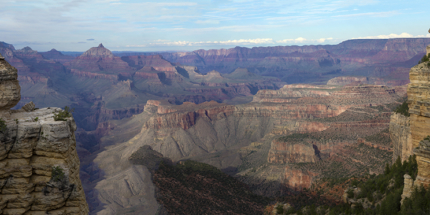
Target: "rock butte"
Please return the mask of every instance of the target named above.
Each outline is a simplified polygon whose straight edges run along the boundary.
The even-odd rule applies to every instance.
[[[72,214],[87,215],[89,210],[79,176],[79,168],[80,164],[76,149],[76,143],[74,133],[76,126],[72,116],[64,121],[54,121],[53,115],[62,109],[58,108],[45,108],[34,110],[34,104],[30,103],[20,110],[9,110],[20,101],[20,88],[17,78],[17,70],[11,66],[0,56],[0,116],[5,122],[6,128],[0,131],[0,214],[8,215],[31,214]],[[59,177],[59,179],[53,178],[53,167],[60,168],[64,175]]]

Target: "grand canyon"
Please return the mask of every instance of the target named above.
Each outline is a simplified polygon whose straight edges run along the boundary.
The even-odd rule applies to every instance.
[[[38,214],[34,211],[51,210],[61,214],[206,214],[260,214],[277,199],[317,192],[332,206],[346,201],[344,195],[352,178],[361,178],[384,173],[385,164],[393,164],[398,156],[404,161],[414,154],[418,157],[418,175],[415,181],[405,179],[405,196],[410,198],[414,184],[430,184],[427,146],[423,140],[428,135],[428,63],[417,64],[423,57],[430,42],[429,38],[410,38],[405,39],[365,39],[350,40],[334,45],[287,46],[201,50],[186,52],[112,52],[101,44],[75,57],[53,49],[47,52],[38,52],[28,47],[16,49],[10,44],[0,41],[0,70],[5,92],[19,83],[21,89],[0,96],[4,111],[0,115],[5,118],[9,134],[0,137],[5,148],[0,161],[9,172],[1,172],[0,214]],[[45,166],[41,168],[38,159],[47,159],[50,164],[57,159],[70,171],[69,181],[78,187],[76,191],[60,190],[71,194],[73,200],[63,199],[54,206],[42,201],[29,204],[30,200],[15,200],[15,205],[7,202],[15,191],[8,191],[8,174],[16,174],[19,180],[51,182]],[[62,109],[53,108],[66,106],[73,109],[73,116],[60,124],[52,121],[50,117]],[[45,145],[63,142],[67,138],[68,156]],[[11,149],[12,138],[35,145],[30,149]],[[34,169],[32,177],[14,169],[21,162]],[[410,117],[393,112],[406,101],[409,105]],[[49,134],[48,141],[42,142],[43,130]],[[35,185],[34,192],[42,192],[42,185]],[[29,111],[23,111],[32,102],[36,106]],[[57,127],[61,127],[67,135],[62,138]],[[19,188],[26,192],[31,188]]]

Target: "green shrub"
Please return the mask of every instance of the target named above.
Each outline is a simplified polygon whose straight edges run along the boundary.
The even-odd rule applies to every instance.
[[[37,122],[39,118],[37,117],[33,120],[36,122]]]
[[[284,205],[280,204],[276,207],[276,210],[277,214],[283,214],[284,212],[283,206]]]
[[[65,174],[63,169],[61,167],[57,166],[56,166],[52,168],[52,174],[51,178],[55,181],[61,181],[65,178]]]
[[[410,116],[409,112],[409,108],[407,102],[405,101],[395,109],[396,114],[397,113],[399,113],[405,116],[409,116],[408,117]]]
[[[4,132],[5,131],[7,127],[5,122],[1,117],[0,120],[0,132]]]
[[[347,192],[347,197],[349,198],[353,198],[354,196],[354,194],[353,189],[349,189]]]
[[[366,182],[360,182],[358,187],[362,190],[357,198],[366,198],[371,202],[381,199],[383,194],[386,196],[380,205],[366,209],[359,207],[352,209],[350,205],[346,204],[342,204],[331,208],[329,214],[385,214],[427,214],[430,209],[430,201],[421,201],[413,200],[406,203],[406,206],[402,206],[402,211],[400,205],[401,195],[403,191],[404,181],[403,174],[408,174],[415,180],[417,173],[417,162],[415,156],[410,156],[408,160],[402,163],[399,157],[392,166],[386,165],[384,174],[369,178]],[[423,191],[419,192],[416,193],[420,193],[421,199],[430,199],[430,192],[428,194]],[[392,187],[388,185],[394,180],[394,184]],[[353,195],[348,190],[348,197]],[[376,190],[376,197],[372,196]],[[418,197],[418,194],[414,195]]]
[[[401,213],[399,214],[405,215],[409,215],[430,214],[430,189],[426,189],[422,186],[418,189],[416,186],[411,196],[411,198],[406,198],[403,203],[401,207]]]
[[[418,64],[426,62],[428,62],[430,58],[430,54],[428,55],[424,55],[420,61],[419,60]]]
[[[64,110],[59,111],[58,113],[54,114],[54,120],[57,121],[67,121],[66,117],[67,118],[72,117],[72,113],[74,110],[75,109],[71,109],[67,106],[65,106]]]

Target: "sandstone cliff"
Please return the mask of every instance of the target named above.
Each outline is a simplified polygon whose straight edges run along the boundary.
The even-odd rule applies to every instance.
[[[412,154],[412,144],[410,122],[410,118],[399,113],[395,113],[393,112],[390,119],[390,125],[389,129],[390,133],[390,137],[393,145],[393,158],[392,162],[394,163],[396,159],[400,156],[402,162],[408,159]]]
[[[413,151],[417,156],[418,170],[418,174],[416,179],[414,185],[418,186],[422,184],[427,187],[430,185],[430,150],[426,145],[425,139],[430,133],[430,69],[427,63],[421,63],[410,70],[410,80],[411,82],[408,86],[408,98],[410,118],[411,139]]]
[[[89,212],[84,193],[79,176],[79,160],[76,150],[76,143],[74,133],[76,126],[72,117],[67,118],[63,121],[54,121],[54,114],[60,111],[60,108],[46,108],[34,110],[34,105],[31,103],[20,110],[9,110],[9,108],[17,104],[20,97],[19,92],[20,88],[17,80],[17,71],[12,67],[0,56],[0,86],[2,93],[0,111],[1,124],[0,137],[0,214],[75,214],[85,215]]]

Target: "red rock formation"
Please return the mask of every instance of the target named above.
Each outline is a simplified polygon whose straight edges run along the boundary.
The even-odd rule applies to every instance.
[[[273,140],[271,144],[271,148],[268,155],[268,162],[271,163],[281,164],[296,163],[300,163],[315,162],[320,159],[316,155],[315,150],[312,144],[304,142],[296,142],[298,143],[290,142],[286,142],[275,140]]]
[[[399,39],[377,40],[353,40],[345,41],[337,45],[297,46],[257,47],[252,48],[236,47],[231,49],[205,50],[197,50],[192,52],[162,53],[163,57],[172,62],[178,62],[185,65],[189,65],[198,66],[202,72],[208,72],[216,68],[219,72],[228,73],[239,67],[253,68],[259,70],[264,69],[264,74],[282,78],[286,81],[295,83],[298,81],[289,79],[287,75],[303,75],[303,72],[308,72],[312,74],[312,80],[316,80],[315,74],[326,73],[331,74],[354,73],[356,74],[357,68],[365,68],[374,77],[383,77],[384,81],[392,81],[392,84],[397,84],[402,85],[408,81],[407,70],[417,62],[425,53],[426,46],[430,43],[429,39]],[[403,70],[401,77],[390,76],[399,69]],[[380,70],[384,70],[384,74],[381,76]],[[280,74],[279,69],[285,70]],[[314,71],[318,68],[319,72]],[[322,68],[327,69],[324,72]]]
[[[294,169],[286,165],[285,170],[285,178],[284,183],[289,187],[295,190],[303,190],[304,188],[309,189],[318,175],[319,174],[311,171],[296,169]]]
[[[113,55],[112,52],[107,49],[101,44],[97,47],[91,48],[80,56],[76,58],[71,62],[64,64],[71,69],[82,70],[88,72],[110,73],[129,72],[135,71],[127,63],[120,58]]]
[[[143,67],[151,67],[158,71],[174,72],[176,71],[175,66],[170,63],[170,62],[166,60],[160,55],[154,55],[146,56],[143,55],[139,56],[130,56],[122,57],[122,59],[128,63],[131,66],[135,67],[139,69]]]

